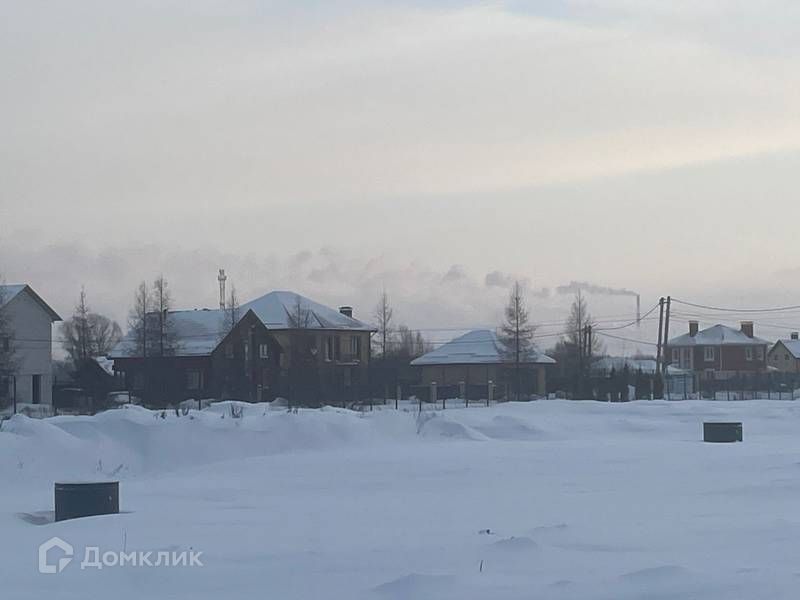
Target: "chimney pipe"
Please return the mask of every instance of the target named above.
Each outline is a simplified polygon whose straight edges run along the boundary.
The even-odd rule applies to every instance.
[[[800,339],[800,332],[792,332],[791,334],[791,338],[792,340],[796,340]]]
[[[689,335],[694,338],[697,334],[699,330],[699,322],[697,321],[689,321]]]
[[[640,327],[641,323],[641,309],[640,296],[638,293],[636,296],[636,321],[637,327]]]
[[[353,317],[353,308],[350,306],[342,306],[339,308],[339,312],[343,315],[348,317],[351,318]]]
[[[741,321],[741,331],[750,338],[754,337],[754,325],[752,321]]]

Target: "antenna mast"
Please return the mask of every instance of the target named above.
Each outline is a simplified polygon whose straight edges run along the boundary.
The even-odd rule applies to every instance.
[[[226,283],[227,277],[224,269],[219,269],[218,281],[219,283],[219,306],[221,310],[225,310],[225,293]]]

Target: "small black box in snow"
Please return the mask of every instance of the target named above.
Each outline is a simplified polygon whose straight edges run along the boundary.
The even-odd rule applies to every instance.
[[[704,422],[703,426],[704,442],[723,443],[739,442],[743,441],[743,431],[741,422]]]
[[[119,513],[119,481],[105,481],[103,482],[55,482],[55,521],[59,521],[76,518]]]

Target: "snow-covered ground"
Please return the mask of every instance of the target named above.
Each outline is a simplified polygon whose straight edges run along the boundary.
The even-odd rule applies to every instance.
[[[248,406],[241,418],[233,419],[228,404],[178,417],[133,407],[89,417],[60,417],[36,421],[18,416],[4,423],[0,435],[0,597],[7,598],[187,598],[364,599],[657,598],[796,598],[800,592],[800,404],[788,401],[595,403],[591,402],[541,401],[431,412],[380,410],[362,414],[330,408],[289,413],[262,405]],[[119,478],[123,514],[54,523],[48,521],[54,480]],[[108,551],[202,551],[203,568],[124,567],[80,569],[86,546]],[[37,569],[37,546],[56,535],[74,546],[76,558],[61,574],[40,574]],[[744,444],[702,444],[701,421],[723,419],[744,422]]]

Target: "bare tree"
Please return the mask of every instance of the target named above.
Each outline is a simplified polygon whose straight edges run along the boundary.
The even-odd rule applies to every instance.
[[[152,310],[155,314],[151,318],[154,335],[152,337],[154,350],[160,356],[165,356],[173,354],[175,350],[176,338],[169,312],[172,308],[172,299],[167,280],[160,274],[154,281],[151,296],[151,303]]]
[[[148,314],[151,310],[151,302],[146,282],[142,281],[139,285],[134,295],[134,303],[129,315],[128,321],[129,329],[132,335],[134,346],[131,353],[135,356],[147,357],[149,353],[148,324]]]
[[[320,393],[319,375],[316,361],[317,353],[316,337],[313,331],[304,331],[311,328],[313,313],[310,308],[300,295],[296,293],[293,305],[289,312],[288,318],[290,327],[295,330],[291,334],[290,349],[289,388],[289,407],[293,404],[301,404],[318,405]],[[324,343],[338,343],[338,339],[334,336],[328,336]],[[336,353],[328,357],[335,359]]]
[[[79,298],[72,317],[64,322],[61,329],[65,350],[71,362],[75,365],[84,360],[94,357],[107,355],[121,337],[121,330],[118,324],[105,316],[92,312],[88,305],[85,290],[82,286]]]
[[[308,306],[303,302],[303,298],[298,294],[296,294],[294,303],[291,311],[289,315],[289,323],[291,328],[298,329],[306,329],[311,326],[312,312]]]
[[[222,338],[232,331],[238,323],[240,316],[240,305],[235,286],[232,284],[228,298],[223,313],[221,332],[222,332]]]
[[[106,316],[96,313],[90,313],[89,318],[89,324],[91,344],[91,355],[96,357],[99,356],[107,356],[122,337],[122,332],[119,324]]]
[[[374,315],[377,323],[378,344],[382,358],[386,358],[389,344],[394,331],[392,326],[393,314],[393,309],[391,306],[387,292],[384,290],[381,295],[377,304]]]
[[[580,290],[575,295],[565,326],[564,339],[555,349],[556,357],[561,371],[572,384],[575,398],[591,392],[586,387],[585,373],[592,357],[602,352],[602,346],[597,336],[591,333],[595,323],[590,313],[587,301]]]
[[[521,381],[521,365],[530,360],[534,350],[533,338],[535,330],[534,326],[529,322],[529,314],[524,292],[518,281],[514,283],[509,300],[504,312],[504,321],[501,327],[499,339],[503,356],[506,361],[514,363],[515,379],[515,398],[519,400]]]
[[[417,357],[425,354],[433,350],[433,345],[429,341],[425,339],[421,332],[417,331],[415,335],[414,348],[414,353]]]
[[[597,336],[592,336],[590,342],[587,342],[585,333],[588,327],[595,327],[595,322],[590,314],[588,303],[580,290],[575,295],[565,326],[565,336],[568,346],[572,347],[575,353],[581,353],[584,355],[596,355],[601,351],[602,345]]]
[[[404,359],[414,359],[424,354],[429,351],[430,345],[419,331],[415,332],[403,324],[397,327],[397,337],[395,349],[389,353]]]
[[[91,347],[89,318],[90,312],[86,296],[85,288],[82,285],[78,302],[75,307],[72,317],[62,324],[62,334],[65,339],[65,349],[72,363],[75,364],[86,359],[90,356],[90,347]]]

